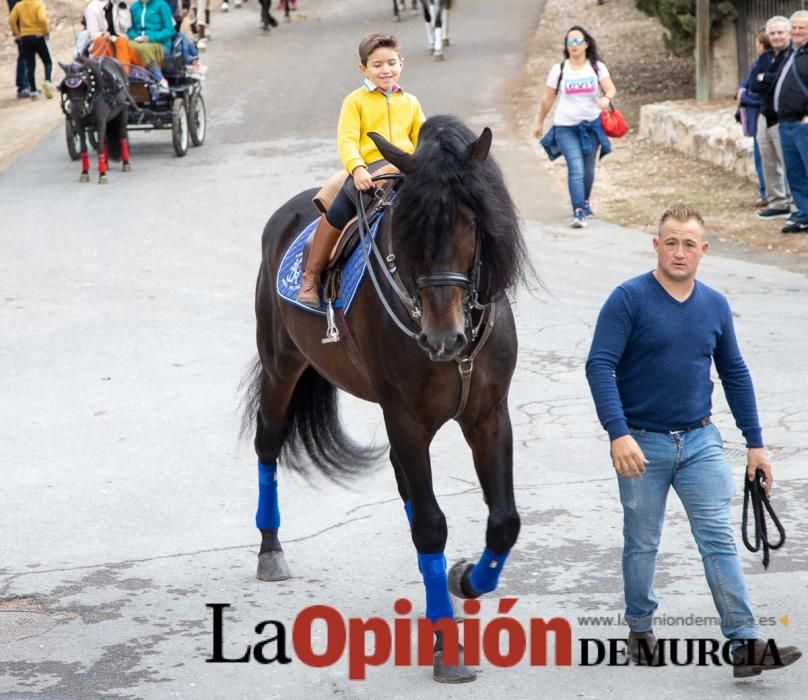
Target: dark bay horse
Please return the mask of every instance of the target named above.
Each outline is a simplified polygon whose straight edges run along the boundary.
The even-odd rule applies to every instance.
[[[79,57],[70,66],[60,63],[66,75],[59,87],[62,97],[62,109],[74,132],[79,134],[82,166],[81,182],[89,181],[89,155],[87,145],[87,129],[94,130],[97,138],[99,183],[107,184],[108,159],[122,160],[122,171],[130,171],[127,129],[129,107],[137,108],[128,90],[128,78],[121,65],[113,58],[105,56],[99,59]]]
[[[379,290],[365,280],[345,320],[350,335],[337,344],[323,344],[324,318],[280,300],[275,286],[279,264],[292,239],[318,214],[311,201],[314,190],[303,192],[284,204],[269,220],[262,235],[262,259],[256,289],[258,359],[247,381],[245,429],[255,421],[255,447],[259,460],[259,501],[256,523],[262,535],[257,578],[279,581],[290,576],[278,536],[277,463],[304,473],[312,467],[338,481],[360,473],[374,457],[373,452],[358,446],[342,432],[337,405],[336,387],[381,406],[390,446],[389,455],[411,530],[426,593],[426,616],[438,628],[433,675],[444,683],[473,680],[474,670],[443,659],[441,633],[457,633],[449,593],[468,599],[493,591],[520,527],[512,486],[512,436],[507,397],[517,357],[517,338],[507,291],[523,280],[528,262],[516,212],[499,168],[489,154],[492,134],[487,127],[478,138],[455,116],[435,116],[424,123],[414,155],[405,154],[377,134],[370,134],[384,157],[403,174],[391,211],[383,217],[377,237],[380,256],[369,255]],[[457,419],[471,451],[488,512],[484,551],[476,565],[461,559],[447,575],[444,553],[448,527],[433,490],[429,447],[440,426]]]

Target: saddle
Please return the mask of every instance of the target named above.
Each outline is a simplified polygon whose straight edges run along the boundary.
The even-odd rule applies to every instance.
[[[347,259],[356,247],[360,239],[358,231],[358,217],[353,217],[344,227],[340,236],[333,248],[323,272],[328,273],[340,267],[343,261]],[[380,212],[389,205],[390,197],[399,184],[398,180],[392,179],[381,181],[375,191],[368,193],[363,193],[362,199],[367,220],[371,220],[375,214]],[[350,186],[349,178],[343,170],[332,175],[315,195],[312,200],[321,214],[325,214],[342,187]],[[386,164],[372,171],[372,175],[391,174],[397,173],[398,169],[390,164]],[[304,246],[303,257],[304,266],[307,259],[311,242],[310,237]]]

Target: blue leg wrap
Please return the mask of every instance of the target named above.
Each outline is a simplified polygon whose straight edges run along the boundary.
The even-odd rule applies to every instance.
[[[498,556],[486,548],[478,562],[471,571],[470,582],[473,589],[480,594],[494,591],[497,587],[500,574],[509,554],[509,550]]]
[[[430,621],[435,622],[441,618],[453,618],[453,612],[449,596],[445,557],[443,553],[429,554],[418,553],[419,568],[422,573],[426,595],[426,616]]]
[[[404,501],[404,507],[410,526],[412,525],[412,519],[413,517],[412,512],[412,508],[411,504],[409,500]]]
[[[259,500],[255,520],[257,529],[277,530],[280,525],[280,514],[278,505],[277,484],[277,464],[265,465],[258,461]]]

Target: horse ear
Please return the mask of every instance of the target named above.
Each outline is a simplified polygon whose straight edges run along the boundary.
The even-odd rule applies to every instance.
[[[58,62],[58,65],[63,69],[65,73],[68,73],[69,71],[69,67],[65,64],[61,62]]]
[[[468,146],[468,154],[469,158],[477,161],[481,161],[485,160],[489,153],[492,141],[492,132],[489,127],[485,127],[482,132],[479,138]]]
[[[388,141],[382,136],[375,132],[369,132],[368,135],[377,147],[386,160],[397,167],[403,173],[411,172],[413,168],[413,159],[411,155],[400,149]]]

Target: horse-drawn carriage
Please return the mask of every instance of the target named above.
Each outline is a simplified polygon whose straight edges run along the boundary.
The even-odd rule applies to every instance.
[[[99,59],[79,59],[71,66],[63,66],[67,74],[62,91],[62,106],[66,116],[66,139],[68,152],[72,160],[79,160],[86,151],[82,144],[82,129],[92,148],[99,149],[98,129],[106,127],[107,118],[102,112],[108,112],[110,121],[116,114],[125,114],[126,131],[171,130],[173,147],[177,156],[185,156],[190,145],[201,146],[206,136],[206,112],[200,77],[190,73],[179,54],[164,57],[163,70],[168,86],[164,86],[147,70],[138,66],[130,66],[128,75],[114,59],[107,57]]]

